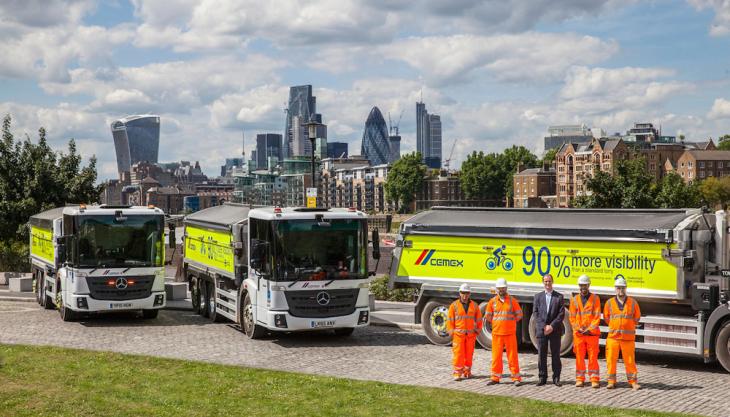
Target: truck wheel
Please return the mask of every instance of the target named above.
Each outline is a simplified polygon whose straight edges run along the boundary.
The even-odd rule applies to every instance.
[[[446,346],[451,343],[451,337],[447,332],[446,324],[448,316],[448,305],[439,300],[433,300],[428,302],[425,306],[421,316],[421,320],[423,331],[430,342],[434,344]]]
[[[253,315],[253,307],[251,302],[250,295],[246,293],[241,309],[240,315],[241,321],[241,327],[244,333],[251,339],[257,339],[262,337],[265,333],[265,329],[255,323]]]
[[[565,331],[561,338],[561,349],[560,356],[566,356],[572,352],[573,344],[573,335],[572,328],[569,321],[569,314],[566,308],[565,316],[563,324]],[[531,314],[528,325],[529,326],[528,330],[531,343],[537,350],[536,321],[536,315]],[[548,352],[550,351],[548,346]]]
[[[208,298],[208,286],[206,281],[202,279],[198,279],[197,288],[198,286],[198,295],[199,303],[198,314],[204,317],[208,317],[208,305],[209,307]]]
[[[352,335],[355,329],[353,328],[339,328],[334,330],[334,332],[336,336],[345,337]]]
[[[59,313],[61,317],[64,322],[72,322],[78,320],[80,316],[80,314],[66,307],[64,301],[62,297],[58,297],[59,301]]]
[[[157,318],[159,313],[159,309],[146,309],[142,311],[143,319],[153,319]]]
[[[208,289],[207,293],[208,297],[208,308],[207,306],[208,313],[208,317],[211,321],[216,322],[221,321],[223,317],[219,314],[217,314],[216,295],[216,285],[212,282],[208,282]]]
[[[726,322],[723,327],[719,331],[716,339],[715,352],[718,360],[723,367],[726,371],[730,372],[730,322]]]
[[[480,332],[477,336],[477,341],[482,347],[486,349],[491,350],[492,342],[492,336],[484,321],[482,321],[482,327]],[[483,302],[478,306],[482,314],[482,318],[484,315],[486,310],[487,302]]]
[[[45,276],[41,272],[42,276],[43,286],[44,301],[43,305],[45,309],[51,310],[56,308],[56,304],[52,298],[47,294],[47,284],[45,278]],[[60,287],[55,288],[58,294],[58,292]]]
[[[194,277],[189,277],[191,297],[192,308],[195,313],[200,314],[200,291],[198,285],[198,278]]]
[[[46,302],[44,280],[43,274],[39,271],[36,271],[34,275],[35,275],[36,297],[38,304],[43,307]]]

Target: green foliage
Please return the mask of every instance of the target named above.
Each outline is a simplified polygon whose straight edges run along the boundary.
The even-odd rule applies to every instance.
[[[79,202],[93,203],[98,201],[101,190],[101,186],[96,186],[96,158],[92,157],[88,165],[83,168],[81,156],[77,152],[74,139],[69,140],[67,153],[55,153],[47,143],[45,128],[39,128],[37,143],[33,143],[27,135],[24,141],[16,140],[11,131],[11,116],[6,115],[2,124],[2,138],[0,142],[0,246],[7,249],[3,253],[12,253],[19,248],[13,242],[28,242],[28,231],[26,225],[30,216],[46,209]],[[0,262],[0,270],[13,270],[15,263],[9,258],[1,257]],[[24,250],[23,258],[27,258],[27,246]]]
[[[573,201],[574,207],[591,208],[671,208],[700,207],[702,198],[699,187],[695,184],[686,184],[682,178],[676,173],[670,173],[658,182],[646,171],[646,161],[642,158],[617,162],[615,174],[598,171],[586,182],[586,188],[591,194],[580,196]]]
[[[370,292],[374,294],[375,299],[389,301],[404,301],[413,302],[418,292],[416,289],[411,288],[388,290],[388,276],[383,276],[373,280],[370,284]]]
[[[387,200],[395,205],[401,213],[407,212],[414,199],[417,192],[422,189],[424,178],[427,172],[427,167],[423,164],[421,154],[417,152],[404,155],[392,165],[384,186]]]
[[[542,159],[542,164],[547,164],[548,166],[552,166],[556,158],[556,155],[558,150],[556,147],[545,152]]]
[[[717,148],[720,150],[730,150],[730,134],[726,134],[719,138],[718,137],[718,141]]]
[[[727,208],[728,204],[730,201],[730,177],[723,177],[719,178],[713,177],[709,177],[703,180],[699,186],[699,190],[703,198],[708,205],[715,207]]]
[[[467,198],[474,199],[496,200],[511,199],[513,195],[513,177],[520,163],[525,168],[537,167],[539,163],[536,156],[523,146],[512,146],[500,154],[493,153],[487,154],[475,151],[462,163],[460,179],[462,190]]]
[[[30,270],[29,255],[28,257],[29,250],[28,243],[21,241],[0,241],[0,270],[5,271],[26,271]]]

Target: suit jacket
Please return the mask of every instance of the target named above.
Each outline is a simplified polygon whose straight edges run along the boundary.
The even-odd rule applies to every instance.
[[[545,337],[544,330],[545,325],[548,324],[552,326],[554,330],[548,337],[555,334],[562,335],[565,331],[563,323],[565,312],[563,295],[556,291],[553,291],[550,306],[547,307],[545,291],[535,294],[533,304],[533,314],[536,318],[536,333],[537,337]]]

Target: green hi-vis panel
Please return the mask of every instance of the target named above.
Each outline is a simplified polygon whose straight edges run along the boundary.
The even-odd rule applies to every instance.
[[[558,285],[576,285],[577,278],[582,274],[590,275],[592,286],[612,287],[617,276],[622,275],[627,281],[629,287],[649,291],[677,292],[677,267],[662,258],[662,250],[668,246],[662,243],[642,242],[618,242],[512,239],[436,236],[424,235],[410,235],[406,238],[412,242],[412,247],[403,249],[398,272],[399,276],[454,279],[485,280],[493,281],[501,277],[505,278],[511,283],[540,283],[543,275],[550,273]]]
[[[185,257],[190,260],[195,261],[201,264],[234,274],[234,258],[231,234],[226,232],[215,231],[188,225],[185,228],[186,235],[185,242]]]
[[[33,226],[31,226],[31,246],[30,250],[32,255],[47,261],[52,264],[55,262],[55,248],[53,244],[53,235],[52,231]]]

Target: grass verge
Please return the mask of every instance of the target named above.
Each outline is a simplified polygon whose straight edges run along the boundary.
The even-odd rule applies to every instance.
[[[5,416],[264,416],[448,416],[525,416],[550,415],[573,416],[658,416],[666,414],[634,410],[623,410],[553,403],[515,398],[479,395],[465,392],[344,379],[149,357],[48,347],[0,345],[0,415]]]

